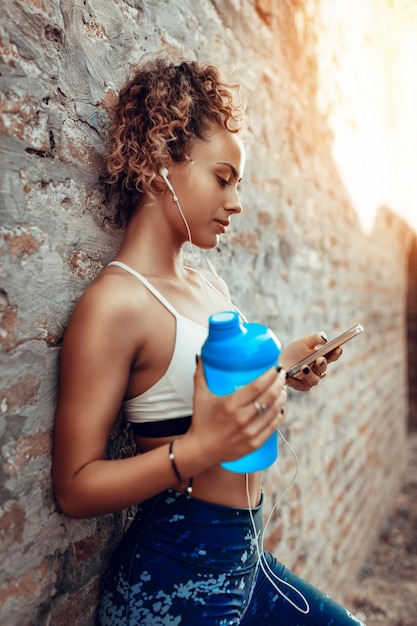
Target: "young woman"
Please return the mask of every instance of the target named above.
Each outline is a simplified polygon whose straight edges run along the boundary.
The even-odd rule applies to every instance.
[[[153,625],[180,626],[251,624],[358,624],[346,610],[287,570],[271,556],[261,552],[262,499],[260,474],[241,475],[223,469],[220,462],[236,459],[259,447],[283,423],[287,384],[306,391],[324,375],[328,364],[323,357],[296,379],[285,379],[285,369],[326,341],[321,332],[292,343],[281,355],[281,372],[273,368],[232,395],[218,397],[209,392],[198,356],[207,335],[208,316],[232,307],[226,285],[211,272],[183,263],[183,245],[189,241],[203,250],[215,247],[232,219],[242,211],[237,188],[244,171],[245,153],[240,134],[244,113],[234,101],[234,87],[223,82],[217,69],[184,62],[177,65],[160,59],[139,67],[120,93],[112,115],[107,164],[110,181],[120,193],[116,220],[125,226],[124,240],[116,257],[89,286],[76,307],[66,331],[61,354],[60,387],[55,426],[53,474],[56,496],[64,514],[82,519],[139,504],[136,517],[115,553],[105,578],[98,620],[102,626]],[[139,454],[120,460],[106,460],[108,436],[121,407],[132,428]],[[328,361],[339,358],[340,349],[330,355]]]

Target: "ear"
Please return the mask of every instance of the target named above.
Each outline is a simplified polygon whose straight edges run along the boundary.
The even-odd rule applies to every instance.
[[[159,173],[160,175],[163,179],[167,187],[171,193],[175,202],[178,202],[176,194],[174,189],[168,177],[169,173],[169,172],[168,168],[164,167],[163,167],[159,169]]]
[[[155,173],[155,177],[153,181],[153,186],[158,192],[162,192],[166,187],[169,174],[168,166],[163,166],[158,169]]]
[[[163,167],[159,169],[159,174],[165,182],[167,184],[169,183],[168,178],[169,172],[168,168],[164,167]]]
[[[171,157],[167,150],[164,151],[159,160],[159,165],[155,168],[155,172],[157,176],[158,181],[164,181],[165,185],[165,176],[169,176],[169,171],[171,166],[173,162]]]

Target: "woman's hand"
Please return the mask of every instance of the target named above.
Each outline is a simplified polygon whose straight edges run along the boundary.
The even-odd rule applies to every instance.
[[[327,368],[328,363],[333,362],[339,359],[342,353],[342,349],[340,347],[333,350],[324,357],[319,357],[312,366],[304,368],[302,371],[287,379],[287,384],[294,389],[303,391],[307,391],[320,382],[320,379],[326,376]],[[322,331],[305,337],[295,341],[288,345],[281,355],[280,362],[284,368],[289,370],[292,365],[314,352],[317,348],[317,346],[325,344],[327,340],[326,334]]]
[[[225,461],[235,460],[259,448],[284,421],[284,407],[286,400],[286,390],[285,371],[277,372],[275,368],[270,369],[251,383],[231,394],[224,396],[218,396],[210,392],[206,382],[202,363],[199,359],[194,378],[194,404],[192,426],[185,437],[194,438],[202,453],[206,455],[212,465]]]

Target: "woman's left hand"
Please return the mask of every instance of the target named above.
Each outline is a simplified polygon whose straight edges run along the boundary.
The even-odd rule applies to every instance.
[[[307,391],[318,384],[322,378],[326,377],[328,363],[333,362],[339,359],[343,350],[339,347],[331,351],[324,357],[319,357],[312,366],[304,368],[302,371],[287,379],[287,385],[297,390]],[[317,346],[325,344],[327,340],[326,334],[322,331],[297,340],[288,345],[282,353],[279,361],[283,368],[288,371],[292,365],[314,352]]]

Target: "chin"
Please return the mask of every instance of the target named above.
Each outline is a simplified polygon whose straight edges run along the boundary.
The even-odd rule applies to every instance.
[[[210,240],[197,241],[193,241],[193,244],[198,247],[204,250],[210,250],[216,248],[219,244],[220,238],[221,237],[217,236],[216,237]]]

